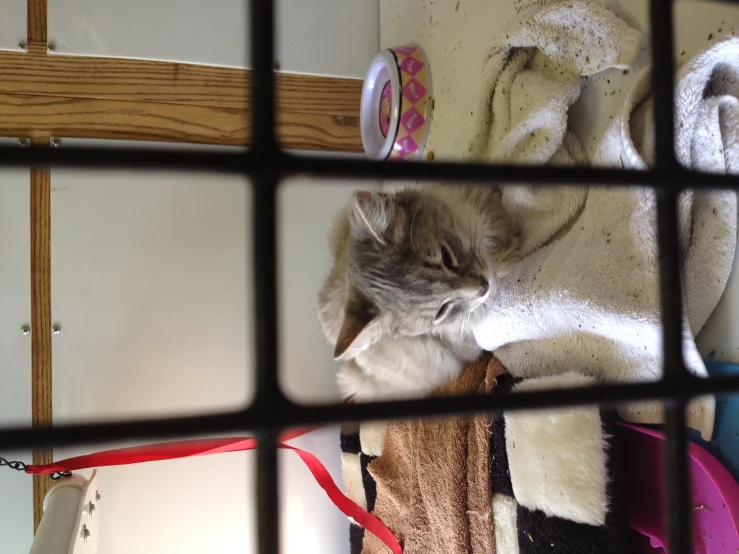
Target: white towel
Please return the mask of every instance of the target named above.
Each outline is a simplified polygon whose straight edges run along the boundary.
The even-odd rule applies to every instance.
[[[651,381],[661,376],[661,342],[654,196],[645,189],[579,188],[540,190],[525,186],[507,186],[502,189],[505,204],[524,226],[526,259],[501,282],[500,291],[488,318],[474,331],[480,346],[494,351],[514,376],[530,377],[580,371],[610,382]],[[509,82],[532,78],[524,73],[547,71],[550,78],[555,58],[560,72],[569,67],[583,73],[582,54],[569,45],[576,38],[591,60],[611,60],[594,66],[595,70],[633,60],[638,36],[596,2],[548,2],[541,13],[556,13],[558,36],[531,34],[540,20],[536,15],[514,22],[517,32],[507,35],[532,37],[535,43],[545,42],[552,61],[513,67],[520,55],[516,49],[493,63],[499,68],[485,69],[482,103],[488,86],[493,89],[488,117],[482,118],[470,152],[489,160],[562,163],[576,161],[561,154],[572,140],[566,136],[566,109],[578,95],[549,85],[544,91],[522,95],[499,92],[505,72],[518,72]],[[688,367],[699,376],[707,374],[693,340],[722,294],[731,268],[736,237],[736,195],[732,193],[702,193],[682,198],[681,209],[685,288],[690,328],[684,324],[684,350]],[[736,171],[736,148],[735,75],[732,63],[717,66],[716,54],[697,56],[678,76],[678,134],[677,149],[680,160],[695,167],[723,171]],[[634,168],[648,165],[638,150],[649,146],[648,104],[643,103],[649,94],[648,75],[639,81],[621,115],[606,134],[598,158],[601,163]],[[691,402],[688,424],[710,439],[713,426],[714,398]],[[647,402],[625,406],[621,415],[637,424],[662,422],[660,404]],[[723,144],[724,156],[709,153],[717,144]],[[567,39],[567,44],[558,46],[557,37]],[[561,138],[554,146],[549,145],[547,139]],[[561,96],[545,102],[547,93]],[[517,119],[516,110],[529,115]],[[645,122],[635,128],[629,126],[636,121]]]
[[[612,67],[627,68],[638,56],[641,34],[594,0],[539,0],[522,9],[491,46],[486,58],[474,117],[475,125],[469,149],[470,157],[509,163],[584,163],[585,158],[574,136],[567,132],[567,110],[580,96],[581,76],[591,75]],[[565,136],[571,139],[564,143]]]

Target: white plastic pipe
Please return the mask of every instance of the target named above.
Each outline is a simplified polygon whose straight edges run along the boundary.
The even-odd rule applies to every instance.
[[[44,501],[44,513],[30,550],[30,554],[68,554],[75,532],[76,524],[86,482],[84,478],[75,476],[61,482],[50,489]]]

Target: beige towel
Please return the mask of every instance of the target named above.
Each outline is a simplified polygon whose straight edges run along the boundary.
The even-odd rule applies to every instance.
[[[663,372],[654,193],[642,188],[565,188],[556,190],[524,186],[503,186],[503,204],[522,225],[525,259],[500,282],[499,293],[483,321],[473,330],[478,344],[498,357],[513,376],[524,378],[551,376],[576,371],[596,377],[600,382],[645,382],[658,380]],[[680,69],[676,79],[676,153],[681,163],[695,169],[735,174],[739,168],[739,38],[729,38],[713,44]],[[701,329],[723,293],[733,261],[737,231],[737,205],[735,192],[705,192],[683,195],[679,204],[686,317],[683,328],[683,350],[687,366],[697,377],[708,375],[693,338]],[[506,71],[502,71],[491,103],[490,130],[485,136],[484,159],[537,163],[557,160],[549,142],[565,137],[567,104],[553,96],[550,103],[558,109],[545,111],[547,95],[542,91],[526,93],[524,80],[543,73],[543,65],[521,70],[501,113],[494,102]],[[624,108],[606,132],[594,163],[629,169],[646,169],[651,159],[650,74],[645,72],[627,97]],[[611,46],[604,51],[588,49],[589,60],[615,60],[616,45],[634,44],[637,34],[589,1],[573,2],[585,17],[587,5],[593,7],[586,42],[605,33]],[[546,41],[556,27],[544,26],[544,35],[532,30],[538,20],[567,22],[570,2],[556,2],[534,17],[513,22],[524,29],[507,35],[523,46],[528,32],[539,43]],[[714,397],[704,397],[689,404],[687,422],[707,440],[713,435]],[[660,402],[647,401],[623,405],[620,414],[629,421],[642,424],[661,423],[663,418]],[[532,55],[540,58],[573,51],[567,48],[585,18],[554,36],[551,44]],[[495,154],[502,151],[514,153],[515,157]],[[582,55],[574,59],[582,65]]]
[[[585,163],[585,157],[579,142],[568,130],[567,121],[568,108],[580,97],[581,77],[595,74],[608,68],[628,68],[638,55],[641,34],[603,6],[600,0],[532,0],[506,26],[505,31],[494,36],[483,66],[468,157],[479,160],[513,163],[562,164]]]
[[[376,482],[377,498],[373,513],[389,527],[403,544],[404,554],[494,554],[494,546],[491,490],[489,481],[490,435],[491,418],[485,414],[472,417],[456,417],[390,423],[387,428],[382,456],[369,465],[369,470]],[[489,392],[496,384],[496,378],[505,372],[503,366],[494,358],[486,358],[470,366],[458,380],[436,391],[434,395],[456,395]],[[371,534],[366,533],[362,554],[386,554],[390,550]]]

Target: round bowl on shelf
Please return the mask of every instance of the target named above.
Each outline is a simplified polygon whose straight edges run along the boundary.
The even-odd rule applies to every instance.
[[[431,81],[429,64],[422,48],[414,43],[383,50],[372,60],[364,81],[360,109],[360,126],[363,145],[366,153],[371,159],[379,161],[392,160],[419,161],[427,142],[431,112]]]

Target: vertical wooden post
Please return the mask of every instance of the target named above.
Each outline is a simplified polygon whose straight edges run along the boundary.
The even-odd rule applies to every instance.
[[[52,425],[51,311],[50,188],[50,168],[32,168],[30,182],[31,287],[31,301],[32,351],[31,355],[32,391],[32,426],[37,427]],[[47,54],[47,0],[27,0],[27,41],[29,54]],[[34,523],[34,533],[39,526],[43,513],[43,500],[51,484],[50,478],[46,476],[33,476]],[[33,464],[44,464],[53,461],[53,449],[40,449],[33,452]],[[32,140],[32,147],[48,146],[48,138]]]
[[[27,40],[29,53],[47,53],[47,0],[27,0]]]
[[[32,345],[31,362],[32,384],[32,423],[33,427],[52,426],[52,418],[51,301],[50,188],[50,170],[46,168],[33,168],[31,172],[30,199],[31,243],[31,309]],[[43,500],[51,484],[50,478],[46,476],[34,476],[33,481],[34,509],[34,529],[38,529],[43,513]],[[52,449],[40,449],[33,452],[33,463],[37,465],[53,462]]]

